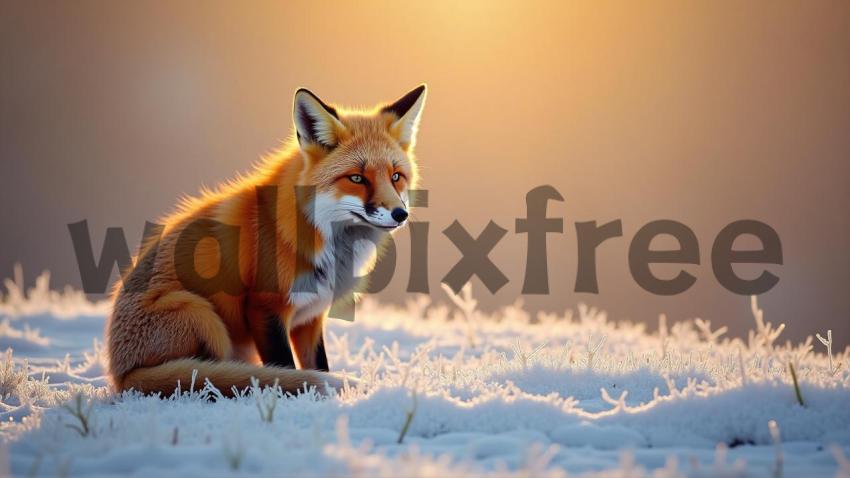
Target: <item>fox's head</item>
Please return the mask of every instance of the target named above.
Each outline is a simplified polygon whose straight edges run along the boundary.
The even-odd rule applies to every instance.
[[[299,184],[315,186],[314,213],[310,215],[318,228],[327,231],[332,224],[347,222],[364,223],[374,228],[390,231],[404,225],[408,217],[409,191],[415,184],[417,174],[413,151],[419,120],[426,97],[426,86],[421,85],[392,104],[379,106],[370,111],[349,111],[328,105],[307,89],[300,89],[295,93],[294,118],[298,142],[305,164]]]

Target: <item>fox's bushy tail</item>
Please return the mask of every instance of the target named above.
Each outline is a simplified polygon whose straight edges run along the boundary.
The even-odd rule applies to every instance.
[[[328,386],[338,390],[342,387],[340,380],[331,374],[309,370],[300,370],[269,366],[265,367],[234,361],[208,361],[196,359],[176,359],[156,366],[136,368],[125,375],[117,387],[120,391],[134,389],[146,394],[159,392],[164,396],[171,395],[176,389],[179,380],[182,390],[188,390],[192,383],[194,371],[197,370],[194,383],[194,390],[200,390],[204,386],[207,378],[224,396],[232,396],[234,387],[239,391],[251,386],[252,377],[256,378],[261,386],[273,386],[276,381],[284,392],[295,393],[314,386],[319,393],[329,393]]]

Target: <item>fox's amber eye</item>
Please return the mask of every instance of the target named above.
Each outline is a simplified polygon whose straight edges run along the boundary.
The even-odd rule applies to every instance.
[[[357,183],[358,184],[363,183],[364,179],[362,175],[357,174],[353,174],[348,177],[353,183]]]
[[[400,174],[397,172],[391,176],[392,181],[395,182],[399,181],[400,177]]]

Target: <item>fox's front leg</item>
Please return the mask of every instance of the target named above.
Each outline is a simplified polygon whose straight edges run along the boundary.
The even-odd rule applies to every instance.
[[[311,369],[323,371],[329,371],[329,367],[323,339],[323,326],[326,315],[322,315],[315,318],[309,322],[290,331],[290,340],[301,369]]]
[[[295,368],[295,362],[286,331],[284,318],[281,314],[264,311],[251,312],[256,315],[249,320],[252,325],[251,330],[258,352],[264,365],[270,365]]]

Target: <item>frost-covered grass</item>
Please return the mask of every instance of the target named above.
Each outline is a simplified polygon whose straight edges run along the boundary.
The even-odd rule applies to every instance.
[[[801,344],[781,343],[782,328],[753,302],[748,312],[755,327],[745,340],[726,337],[725,330],[700,319],[669,324],[662,315],[658,332],[648,333],[642,324],[609,321],[602,311],[580,305],[576,311],[530,318],[520,303],[491,315],[479,311],[468,287],[446,307],[422,297],[401,308],[381,305],[367,297],[358,307],[356,322],[331,321],[326,339],[331,368],[359,380],[328,399],[309,392],[292,397],[273,389],[250,388],[235,399],[223,399],[209,384],[185,384],[178,396],[164,398],[111,394],[103,377],[102,326],[110,304],[88,302],[79,291],[50,292],[46,275],[28,295],[12,280],[0,304],[0,349],[10,348],[0,360],[0,432],[5,450],[0,450],[0,474],[48,476],[125,474],[182,476],[279,475],[443,476],[452,475],[561,476],[568,473],[607,476],[850,476],[850,350],[834,351],[827,330]],[[795,390],[788,365],[794,365],[800,390]]]

